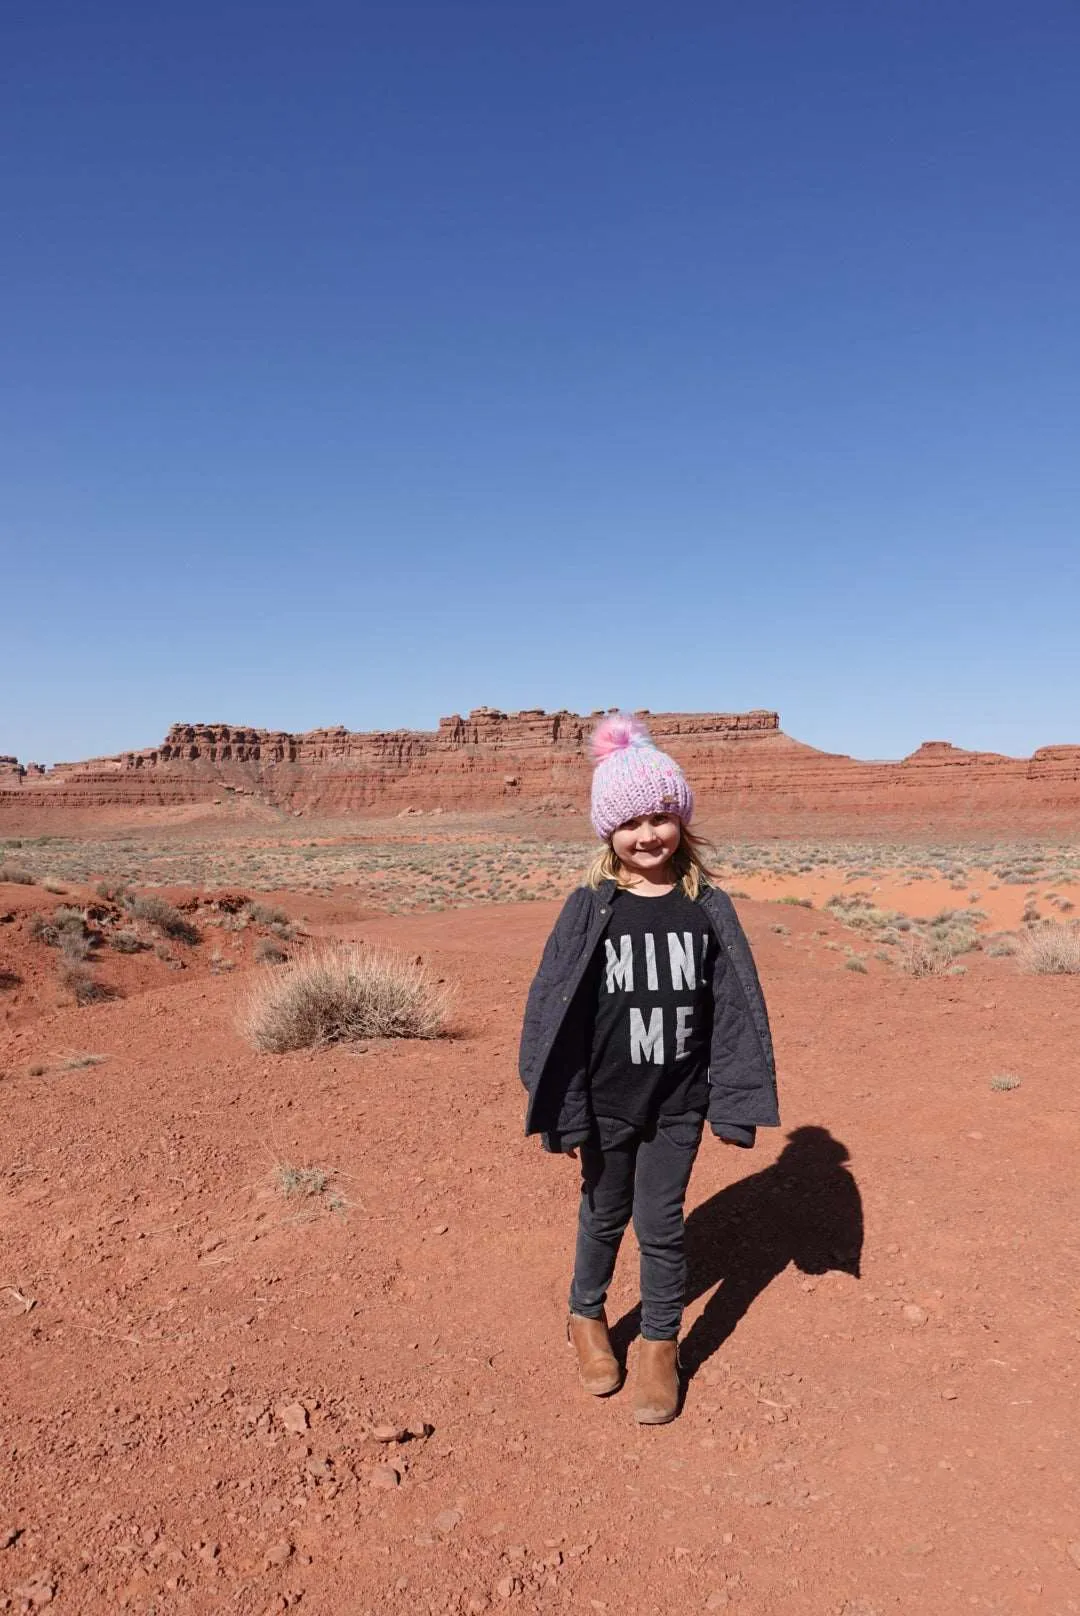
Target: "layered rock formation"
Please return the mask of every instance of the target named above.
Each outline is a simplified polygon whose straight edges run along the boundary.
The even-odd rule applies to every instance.
[[[351,732],[340,726],[296,734],[220,724],[175,724],[159,746],[75,764],[59,764],[42,778],[10,768],[0,775],[0,809],[166,806],[217,802],[229,794],[252,797],[273,808],[310,815],[393,814],[404,810],[584,812],[591,773],[586,740],[598,716],[528,710],[513,714],[483,708],[441,719],[436,731]],[[702,822],[721,835],[878,835],[907,833],[1074,834],[1080,818],[1080,746],[1045,746],[1028,759],[965,751],[946,742],[927,742],[909,757],[894,763],[870,763],[818,751],[783,734],[776,712],[755,711],[735,714],[647,714],[654,740],[682,762],[695,786]]]

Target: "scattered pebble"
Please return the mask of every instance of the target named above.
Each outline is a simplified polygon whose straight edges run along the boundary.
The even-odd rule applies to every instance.
[[[1076,1567],[1080,1570],[1080,1541],[1071,1541],[1067,1547],[1067,1551],[1070,1558]]]
[[[518,1579],[512,1576],[505,1576],[496,1585],[496,1593],[501,1599],[508,1600],[512,1597],[519,1586]]]
[[[293,1554],[293,1544],[287,1540],[282,1540],[269,1547],[265,1557],[266,1566],[279,1566],[285,1564]]]
[[[434,1226],[432,1232],[437,1235],[441,1235],[447,1233],[449,1228],[447,1224],[443,1223]]]
[[[380,1423],[374,1427],[371,1433],[374,1441],[385,1444],[400,1443],[404,1441],[409,1433],[402,1427],[389,1423]]]
[[[397,1469],[391,1465],[378,1465],[370,1472],[369,1483],[372,1487],[391,1491],[399,1485],[401,1477]]]
[[[15,1544],[20,1534],[20,1529],[16,1527],[0,1530],[0,1550],[9,1548]]]
[[[293,1434],[301,1434],[307,1431],[309,1424],[308,1411],[299,1401],[290,1404],[279,1406],[276,1410],[277,1417],[284,1429]]]
[[[14,1597],[23,1602],[24,1608],[31,1610],[36,1610],[50,1604],[54,1599],[58,1585],[48,1573],[38,1572],[29,1581],[13,1589]]]
[[[441,1535],[449,1533],[458,1525],[462,1518],[461,1510],[451,1508],[443,1511],[436,1517],[433,1523],[434,1529]]]
[[[925,1310],[916,1304],[910,1303],[904,1306],[902,1310],[904,1320],[913,1326],[920,1326],[926,1323],[927,1317]]]

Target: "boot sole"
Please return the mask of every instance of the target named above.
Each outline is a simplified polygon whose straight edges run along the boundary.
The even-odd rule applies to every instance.
[[[579,1376],[579,1381],[584,1391],[593,1397],[602,1398],[608,1397],[620,1390],[623,1384],[623,1378],[621,1374],[612,1384],[597,1388],[587,1383],[583,1378]]]
[[[677,1407],[669,1412],[662,1412],[655,1414],[646,1410],[635,1410],[634,1417],[636,1423],[643,1425],[660,1425],[671,1423],[676,1417],[678,1411]]]

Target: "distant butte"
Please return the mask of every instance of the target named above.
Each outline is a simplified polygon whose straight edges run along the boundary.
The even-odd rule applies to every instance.
[[[95,810],[209,804],[231,793],[295,814],[328,817],[434,811],[585,813],[589,783],[588,736],[598,716],[532,709],[510,714],[486,707],[440,719],[437,730],[357,733],[338,726],[297,734],[216,723],[175,724],[157,747],[43,769],[0,757],[0,819],[38,809]],[[965,750],[933,740],[898,762],[862,762],[844,755],[821,752],[784,734],[775,711],[737,713],[645,713],[654,740],[683,764],[695,788],[701,821],[716,835],[742,837],[927,834],[1075,834],[1080,820],[1080,745],[1047,746],[1025,759]]]

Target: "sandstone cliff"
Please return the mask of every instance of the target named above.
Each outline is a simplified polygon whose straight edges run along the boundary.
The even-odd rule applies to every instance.
[[[58,766],[44,775],[20,772],[6,757],[0,777],[0,809],[137,807],[211,803],[231,793],[289,812],[314,815],[393,814],[405,810],[579,812],[587,805],[590,770],[586,739],[599,714],[547,713],[538,709],[511,714],[484,708],[441,719],[436,731],[351,732],[340,726],[296,734],[221,724],[175,724],[158,747]],[[703,822],[718,834],[1074,834],[1080,815],[1080,746],[1045,746],[1028,759],[965,751],[946,742],[928,742],[897,763],[868,763],[816,750],[784,734],[773,711],[729,714],[647,714],[654,740],[680,760],[695,786]]]

